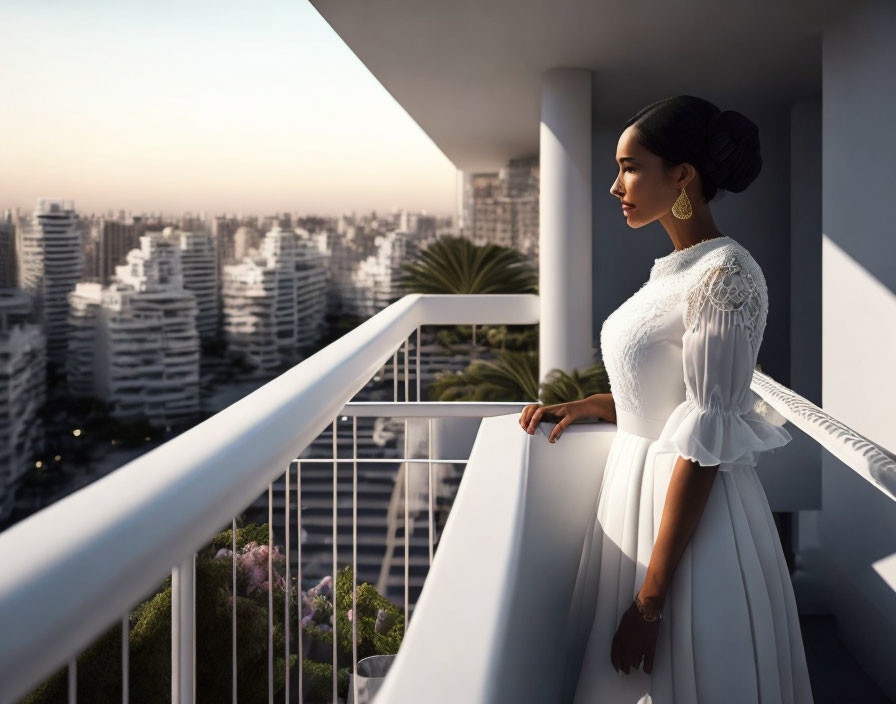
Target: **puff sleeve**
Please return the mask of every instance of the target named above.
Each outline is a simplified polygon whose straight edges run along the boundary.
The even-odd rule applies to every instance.
[[[760,396],[749,389],[766,321],[767,305],[761,272],[755,277],[734,257],[706,271],[687,295],[683,314],[685,326],[682,342],[682,358],[686,400],[675,409],[668,420],[666,430],[678,454],[703,466],[734,464],[756,465],[758,454],[787,444],[793,438],[783,427],[770,423],[753,408]]]

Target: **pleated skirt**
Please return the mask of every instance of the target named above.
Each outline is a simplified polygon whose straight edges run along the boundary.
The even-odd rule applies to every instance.
[[[631,668],[629,674],[613,669],[610,658],[611,643],[621,618],[642,586],[662,515],[667,489],[678,453],[664,442],[619,429],[610,449],[590,532],[586,535],[570,610],[567,673],[560,701],[578,704],[808,704],[813,701],[792,583],[767,497],[752,465],[721,465],[700,521],[679,562],[664,603],[652,674],[645,674],[641,668]]]

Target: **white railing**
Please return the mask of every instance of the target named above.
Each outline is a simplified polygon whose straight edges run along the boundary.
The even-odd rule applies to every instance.
[[[0,553],[6,557],[0,576],[0,703],[13,702],[68,660],[71,701],[75,701],[76,674],[73,657],[105,628],[122,618],[122,643],[127,644],[127,611],[170,572],[173,579],[172,702],[192,702],[194,683],[192,582],[194,553],[220,528],[284,473],[305,447],[333,421],[333,462],[358,461],[356,448],[349,459],[336,458],[336,417],[376,415],[396,417],[481,416],[515,414],[523,404],[365,404],[348,402],[392,355],[396,399],[398,348],[405,343],[405,400],[408,396],[408,337],[423,324],[532,324],[538,321],[537,296],[411,296],[398,301],[331,345],[203,423],[0,534]],[[546,588],[542,580],[517,578],[538,575],[547,551],[527,552],[533,538],[557,546],[579,528],[590,493],[569,494],[578,482],[594,480],[576,476],[560,489],[528,474],[528,462],[506,462],[500,453],[466,473],[439,545],[438,559],[432,560],[432,525],[430,529],[431,578],[427,580],[405,642],[419,653],[400,655],[384,687],[408,693],[406,701],[435,700],[432,692],[463,692],[463,701],[498,701],[494,666],[520,669],[513,650],[504,647],[522,612],[537,619],[537,597]],[[758,370],[751,386],[769,406],[799,427],[891,499],[896,497],[896,463],[891,453],[863,437]],[[530,645],[532,658],[567,631],[539,621],[544,644]],[[470,640],[470,621],[493,650],[479,660]],[[426,683],[411,673],[423,657],[435,657]],[[409,458],[407,452],[391,462],[424,463],[466,461],[462,458]],[[449,642],[462,669],[437,667]],[[518,431],[516,447],[530,447],[541,439]],[[568,576],[571,556],[558,552],[555,567]],[[539,520],[560,515],[547,532],[539,533]],[[484,432],[477,436],[478,453],[493,445]],[[506,419],[493,419],[487,428],[505,427]],[[334,500],[334,578],[336,563],[336,512]],[[470,603],[457,601],[464,593],[474,595]],[[127,671],[127,647],[123,647],[122,668]],[[501,522],[494,521],[496,507],[501,507]]]
[[[891,500],[896,501],[896,455],[856,431],[797,393],[757,369],[753,374],[751,387],[763,400],[784,418],[805,433]]]
[[[276,479],[344,408],[409,337],[421,325],[489,324],[537,324],[539,299],[533,295],[410,295],[401,299],[322,350],[209,419],[84,488],[29,517],[0,534],[0,554],[4,555],[0,590],[0,703],[14,702],[68,661],[71,692],[77,678],[73,657],[105,629],[124,614],[171,572],[173,585],[172,702],[192,702],[194,682],[192,651],[194,643],[192,591],[194,553]]]

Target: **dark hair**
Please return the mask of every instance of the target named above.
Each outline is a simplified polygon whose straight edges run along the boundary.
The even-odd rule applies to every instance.
[[[741,192],[759,175],[762,165],[758,129],[755,123],[740,112],[720,109],[709,101],[694,96],[682,95],[660,100],[641,109],[625,123],[625,127],[635,125],[636,139],[645,148],[661,157],[667,169],[685,162],[692,164],[701,176],[704,197],[707,203],[714,198],[718,189],[731,192]]]

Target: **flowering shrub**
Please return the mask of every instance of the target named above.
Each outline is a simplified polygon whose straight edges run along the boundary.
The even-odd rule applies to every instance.
[[[269,553],[267,524],[237,527],[236,573],[237,665],[238,701],[251,704],[268,702],[268,597],[273,600],[274,696],[285,688],[285,651],[284,602],[287,597],[284,556],[277,545]],[[203,699],[216,702],[231,701],[231,648],[233,608],[233,535],[229,529],[217,535],[207,547],[196,554],[196,686]],[[157,593],[137,606],[130,614],[129,651],[129,688],[133,702],[170,700],[171,662],[171,579],[169,575]],[[333,577],[327,574],[314,586],[301,590],[295,576],[289,576],[290,621],[301,624],[303,644],[329,646],[317,661],[307,656],[302,662],[304,683],[309,687],[305,702],[329,702],[332,696]],[[120,699],[121,679],[121,627],[118,621],[77,657],[78,701],[101,702]],[[403,616],[396,606],[383,597],[369,584],[361,583],[357,591],[358,657],[397,652],[403,633]],[[352,608],[351,565],[337,573],[335,588],[339,642],[337,650],[337,678],[339,695],[347,698],[348,674],[352,661],[352,628],[355,614]],[[20,704],[46,704],[65,700],[67,689],[67,668],[63,667],[25,698]],[[299,661],[297,628],[290,628],[290,680],[299,680],[294,670]],[[272,578],[267,577],[270,558]]]
[[[237,561],[238,585],[241,577],[246,583],[246,593],[250,594],[259,589],[266,592],[269,586],[268,581],[268,564],[269,548],[268,544],[260,544],[253,540],[238,550]],[[271,571],[275,582],[275,589],[285,589],[285,580],[279,570],[285,562],[285,558],[280,553],[280,546],[276,545],[271,555],[272,567]],[[215,559],[231,559],[232,551],[228,548],[220,548],[215,555]]]

